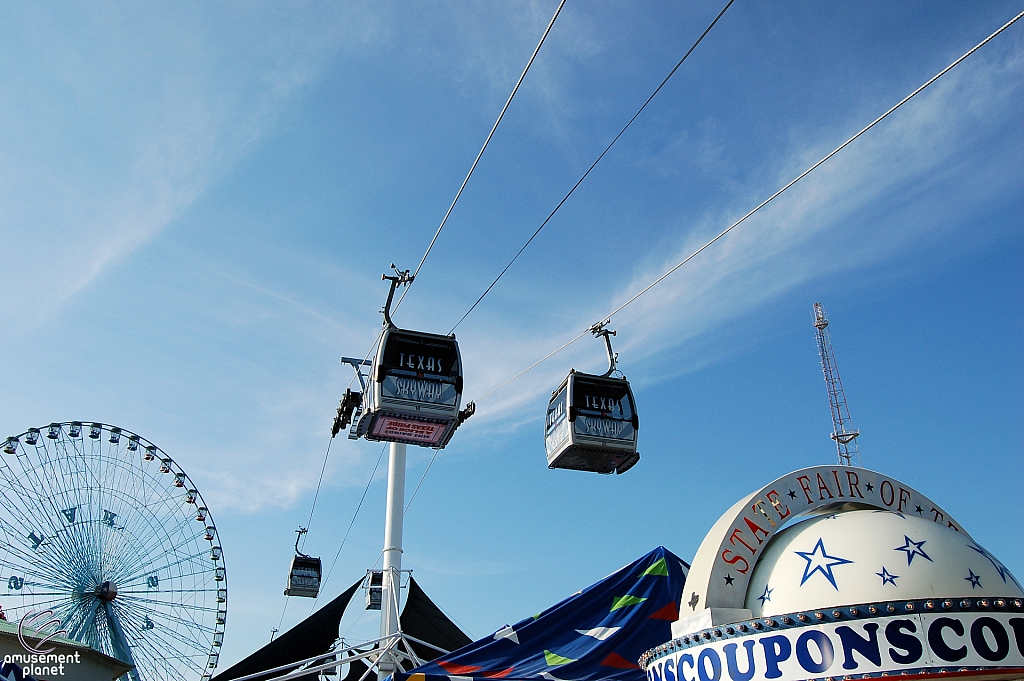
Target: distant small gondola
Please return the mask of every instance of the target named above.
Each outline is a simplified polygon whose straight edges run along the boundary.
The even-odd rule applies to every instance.
[[[383,588],[383,570],[368,570],[366,576],[363,581],[363,587],[365,594],[365,610],[382,610]]]
[[[609,359],[609,370],[603,375],[586,374],[572,370],[553,393],[548,405],[545,423],[545,444],[548,467],[609,474],[613,472],[620,474],[628,470],[640,460],[637,445],[639,423],[634,400],[629,384],[624,376],[615,377],[617,356],[612,351],[609,336],[616,333],[605,329],[603,323],[592,328],[595,335],[604,337]]]
[[[320,557],[311,557],[300,552],[298,548],[299,539],[306,533],[306,528],[299,528],[296,542],[295,555],[292,559],[288,577],[287,585],[284,591],[285,596],[307,597],[316,598],[320,589],[322,573],[322,566]]]
[[[411,282],[408,272],[396,272],[397,276],[383,276],[392,283],[384,310],[385,326],[378,350],[371,365],[364,396],[360,400],[363,412],[356,423],[352,436],[375,440],[442,448],[447,444],[455,430],[473,411],[472,403],[460,412],[463,384],[461,355],[454,334],[448,336],[402,329],[395,326],[390,319],[390,307],[396,286]],[[347,421],[346,416],[355,410],[343,402],[334,432]]]

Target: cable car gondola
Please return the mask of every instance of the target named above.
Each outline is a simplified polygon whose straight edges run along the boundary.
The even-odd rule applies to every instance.
[[[616,370],[617,355],[613,353],[609,336],[616,333],[603,328],[607,321],[591,328],[594,335],[604,337],[609,361],[609,369],[603,376],[571,371],[551,397],[545,421],[545,444],[548,467],[595,472],[603,474],[620,474],[630,469],[640,458],[637,448],[639,422],[632,393],[628,382],[624,376],[611,376]]]
[[[347,396],[342,405],[332,433],[345,425],[353,412],[364,406],[366,410],[358,419],[350,437],[442,448],[446,445],[457,427],[473,413],[475,407],[471,402],[464,411],[459,410],[463,389],[463,379],[461,358],[454,334],[448,336],[401,329],[395,326],[390,319],[390,308],[397,285],[412,283],[408,272],[395,270],[396,276],[381,275],[392,283],[384,310],[385,328],[359,403]]]
[[[317,557],[312,557],[300,552],[298,548],[299,540],[307,532],[306,528],[301,528],[296,531],[298,534],[295,546],[295,555],[292,559],[288,577],[287,587],[284,591],[284,596],[291,596],[317,598],[321,582],[322,570],[321,559]]]

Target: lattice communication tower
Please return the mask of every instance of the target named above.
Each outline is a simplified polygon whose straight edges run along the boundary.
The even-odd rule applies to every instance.
[[[833,431],[830,436],[836,443],[839,461],[841,465],[863,466],[857,442],[859,431],[853,427],[839,372],[835,360],[828,328],[829,323],[822,305],[816,301],[813,306],[813,319],[816,330],[816,338],[825,381],[827,385],[833,424]]]

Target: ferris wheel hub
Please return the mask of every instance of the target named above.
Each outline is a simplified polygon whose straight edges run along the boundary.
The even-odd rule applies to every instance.
[[[112,581],[105,581],[97,587],[97,595],[101,600],[109,602],[114,600],[118,593],[116,584]]]

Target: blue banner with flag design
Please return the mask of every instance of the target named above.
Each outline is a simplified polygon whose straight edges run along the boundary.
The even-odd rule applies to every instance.
[[[678,618],[680,600],[689,566],[665,548],[659,547],[593,585],[534,616],[505,627],[490,635],[407,673],[394,673],[394,681],[446,681],[451,677],[482,679],[544,679],[552,681],[642,681],[646,677],[636,662],[641,654],[671,638],[671,623]]]

